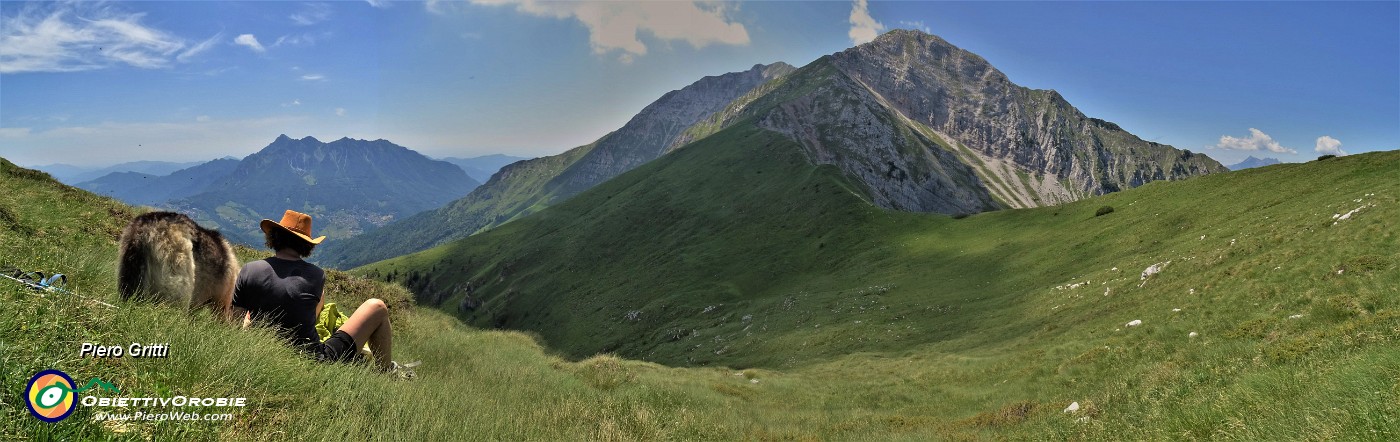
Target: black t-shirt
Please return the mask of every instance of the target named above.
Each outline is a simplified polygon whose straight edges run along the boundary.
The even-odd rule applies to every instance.
[[[277,326],[285,338],[295,345],[305,348],[320,341],[315,328],[317,308],[323,292],[325,278],[323,270],[315,265],[304,261],[284,260],[273,256],[263,260],[250,262],[243,266],[238,276],[232,301],[233,305],[250,311],[252,319]]]

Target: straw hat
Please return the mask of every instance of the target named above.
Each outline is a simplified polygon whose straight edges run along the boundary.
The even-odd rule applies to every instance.
[[[312,219],[310,215],[305,214],[291,210],[286,211],[280,222],[274,222],[268,218],[261,221],[260,226],[261,230],[266,233],[272,228],[279,228],[285,231],[292,233],[314,245],[321,243],[325,239],[324,235],[314,239],[310,236],[312,231]]]

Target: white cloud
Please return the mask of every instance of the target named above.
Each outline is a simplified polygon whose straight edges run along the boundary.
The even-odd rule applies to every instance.
[[[925,33],[932,34],[931,28],[923,21],[899,21],[898,24],[902,27],[909,29],[918,30]]]
[[[387,0],[365,0],[369,5],[376,8],[381,8],[381,9],[390,7],[390,2]]]
[[[200,115],[194,119],[198,122],[207,122],[211,121],[211,117],[210,117],[206,115]]]
[[[330,5],[323,3],[305,3],[300,11],[289,16],[293,23],[303,26],[309,26],[329,20],[332,11]]]
[[[615,51],[623,51],[618,60],[625,62],[647,54],[649,48],[639,39],[643,32],[661,40],[681,40],[698,49],[712,44],[747,45],[750,41],[745,26],[729,18],[729,8],[725,3],[699,2],[547,2],[532,0],[472,0],[473,4],[490,5],[515,5],[516,11],[534,16],[577,20],[589,29],[590,46],[595,54],[602,55]],[[442,13],[436,1],[429,1],[426,6],[431,12]]]
[[[1341,149],[1342,143],[1338,140],[1329,136],[1318,137],[1315,143],[1315,151],[1320,154],[1329,155],[1345,156],[1347,153]]]
[[[314,45],[323,38],[327,38],[332,34],[329,32],[323,32],[319,34],[304,33],[300,34],[284,35],[277,38],[271,46],[275,48],[285,45],[292,46],[310,46]]]
[[[168,67],[172,57],[186,45],[183,40],[162,30],[149,27],[141,23],[144,14],[126,12],[106,3],[67,2],[46,3],[27,3],[13,16],[0,17],[0,62],[0,73],[85,71],[121,65],[150,69]]]
[[[281,107],[287,107],[300,106],[302,103],[298,100],[300,99],[294,99],[293,101],[289,103],[285,103],[281,104]]]
[[[253,51],[261,53],[267,51],[258,41],[254,35],[250,34],[241,34],[235,38],[234,42],[235,44],[249,47]]]
[[[424,4],[426,10],[432,13],[441,15],[446,13],[447,11],[440,7],[440,0],[426,0]]]
[[[873,41],[886,27],[874,19],[869,13],[867,0],[854,0],[852,4],[852,10],[849,17],[849,22],[851,26],[848,35],[854,44],[858,45]]]
[[[343,108],[336,108],[334,113],[338,116],[342,117],[346,115],[346,110]]]
[[[1262,150],[1279,153],[1297,154],[1296,150],[1282,146],[1270,136],[1255,128],[1249,128],[1250,136],[1246,138],[1238,138],[1227,135],[1222,135],[1218,143],[1215,147],[1227,150],[1258,151]]]
[[[186,62],[191,58],[210,49],[216,44],[218,40],[222,39],[222,33],[219,33],[208,39],[192,46],[180,53],[176,58],[177,61],[182,62]]]
[[[325,79],[325,76],[321,74],[307,74],[300,77],[301,80],[310,81],[321,81]]]

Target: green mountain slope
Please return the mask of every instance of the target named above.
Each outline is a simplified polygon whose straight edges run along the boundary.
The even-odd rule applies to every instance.
[[[771,80],[790,73],[794,68],[784,63],[757,65],[746,71],[705,77],[681,89],[669,92],[650,104],[620,128],[591,143],[557,155],[533,159],[508,165],[472,193],[445,206],[396,222],[382,230],[326,247],[320,260],[326,265],[347,268],[417,251],[508,222],[569,198],[582,191],[656,158],[688,141],[685,131],[709,116],[722,110],[736,98],[745,95]]]
[[[332,271],[328,273],[327,297],[343,306],[353,306],[372,296],[387,300],[391,307],[396,354],[424,361],[414,382],[394,381],[363,366],[314,363],[297,354],[266,329],[238,330],[201,313],[187,315],[167,307],[119,301],[116,289],[116,237],[137,211],[119,202],[58,183],[45,173],[19,168],[0,157],[0,263],[69,275],[72,295],[35,292],[4,279],[0,284],[0,391],[0,440],[508,440],[644,440],[713,438],[734,439],[757,434],[805,434],[766,428],[759,418],[734,411],[742,402],[731,393],[751,394],[758,387],[724,370],[684,370],[603,356],[576,363],[550,356],[530,337],[520,333],[471,330],[439,312],[414,309],[405,290]],[[97,408],[80,406],[70,418],[50,425],[31,417],[20,397],[30,377],[42,369],[61,369],[80,382],[99,377],[123,393],[86,392],[95,397],[247,397],[244,409],[135,407],[105,411],[117,413],[234,413],[230,421],[96,421]],[[124,345],[133,342],[170,344],[168,359],[99,359],[74,357],[82,342]],[[237,247],[242,260],[259,259],[265,253]],[[116,308],[98,305],[90,299],[115,304]]]
[[[549,346],[579,359],[602,351],[669,364],[769,368],[861,377],[886,389],[912,382],[953,395],[1004,382],[1043,393],[1081,395],[1137,418],[1170,418],[1159,429],[1202,431],[1221,427],[1193,419],[1191,408],[1221,419],[1275,402],[1294,415],[1307,405],[1290,390],[1274,390],[1277,377],[1305,369],[1321,382],[1361,382],[1392,402],[1400,385],[1375,363],[1396,357],[1400,262],[1394,221],[1400,213],[1399,151],[1159,183],[1054,207],[994,212],[958,219],[875,209],[831,166],[810,166],[797,145],[776,134],[741,123],[532,216],[445,246],[360,268],[359,274],[405,283],[425,303],[436,303],[473,325],[537,332]],[[1378,412],[1392,403],[1354,406],[1369,420],[1346,425],[1395,426]],[[905,403],[882,390],[863,397],[872,404]],[[1195,388],[1252,395],[1208,404],[1214,395]],[[1329,370],[1378,376],[1372,379],[1326,379]],[[1143,281],[1141,273],[1159,263],[1164,270]],[[854,367],[884,373],[853,376]],[[1114,421],[1120,432],[1132,421]],[[1095,217],[1104,205],[1116,210]]]
[[[912,288],[859,286],[843,297],[798,292],[786,307],[819,321],[799,328],[845,332],[780,349],[803,357],[813,349],[865,336],[871,350],[806,362],[793,369],[673,368],[601,355],[577,362],[563,361],[522,333],[474,330],[430,309],[408,308],[402,291],[333,271],[327,295],[346,306],[373,295],[394,303],[397,356],[425,361],[415,382],[396,382],[357,366],[316,364],[302,359],[265,330],[243,331],[164,308],[116,300],[114,239],[134,211],[119,203],[55,183],[43,174],[0,163],[0,261],[28,269],[67,272],[77,293],[118,305],[115,310],[54,293],[42,298],[12,283],[0,286],[0,439],[325,440],[377,438],[399,440],[693,440],[1244,439],[1257,440],[1350,439],[1390,440],[1400,436],[1400,364],[1394,224],[1398,187],[1391,174],[1400,156],[1389,152],[1159,184],[1059,208],[999,212],[962,219],[854,210],[847,217],[882,220],[834,241],[909,261],[912,271],[925,271],[928,256],[993,257],[1019,224],[1043,233],[1047,227],[1094,227],[1089,233],[1060,229],[1040,240],[1059,254],[1074,254],[1086,262],[1094,287],[1035,290],[1017,309],[981,287],[984,298],[933,309],[917,304],[904,315],[938,321],[962,316],[973,329],[937,343],[882,351],[883,331],[855,329],[900,306],[886,300]],[[94,422],[95,409],[84,407],[58,425],[35,421],[17,399],[33,372],[58,368],[78,379],[103,378],[130,396],[245,396],[250,404],[226,422]],[[1118,275],[1097,262],[1130,255],[1135,249],[1219,253],[1173,264],[1137,292],[1137,271],[1124,265],[1109,297],[1100,296],[1098,275]],[[98,360],[73,356],[79,343],[171,342],[171,357],[160,360]],[[980,247],[960,233],[1004,232]],[[1100,201],[1114,204],[1116,212],[1097,218],[1091,215]],[[988,336],[1025,317],[1015,336]],[[1333,226],[1330,214],[1368,206]],[[1079,413],[1060,412],[1071,401],[1083,404]],[[813,185],[828,173],[808,168]],[[691,341],[708,345],[717,336],[706,334]],[[1142,327],[1122,327],[1131,318],[1144,320]],[[1072,280],[1048,275],[1045,285]],[[261,256],[245,248],[243,260]],[[764,176],[788,169],[763,168]]]

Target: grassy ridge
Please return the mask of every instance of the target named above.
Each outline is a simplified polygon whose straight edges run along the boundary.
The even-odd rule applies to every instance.
[[[119,302],[115,287],[116,239],[125,223],[139,212],[120,203],[53,182],[44,174],[22,169],[0,158],[0,261],[32,270],[66,273],[71,279],[70,288],[82,296],[118,305],[114,310],[77,297],[52,294],[43,297],[17,284],[0,284],[0,435],[0,440],[330,440],[378,438],[384,440],[728,440],[745,438],[815,436],[810,424],[827,420],[825,411],[767,411],[748,401],[765,397],[764,388],[811,398],[799,380],[760,370],[678,369],[603,355],[573,363],[550,355],[531,337],[522,333],[474,330],[439,312],[411,308],[403,289],[331,271],[327,296],[351,307],[367,297],[382,297],[393,305],[397,356],[425,361],[415,382],[398,382],[360,366],[317,364],[281,344],[268,329],[238,330],[201,313],[186,315],[162,306]],[[32,374],[50,368],[62,369],[80,383],[95,376],[118,386],[124,396],[243,396],[250,402],[228,422],[95,422],[95,409],[80,407],[72,417],[53,425],[31,418],[19,397]],[[77,347],[83,342],[123,345],[130,342],[168,342],[172,349],[168,360],[77,358]],[[257,251],[238,249],[241,260],[263,256]],[[209,408],[184,411],[220,414],[228,409]],[[168,412],[161,408],[136,408],[125,411]]]
[[[782,279],[773,286],[812,288],[786,294],[766,313],[770,346],[796,358],[787,369],[779,358],[771,369],[675,368],[605,355],[567,361],[522,333],[473,329],[431,309],[407,308],[403,290],[334,272],[329,296],[347,305],[372,295],[396,301],[396,353],[400,360],[423,359],[417,382],[394,382],[363,367],[310,363],[263,330],[243,331],[161,307],[118,303],[115,291],[115,235],[134,210],[51,182],[40,175],[0,163],[0,262],[72,275],[75,291],[122,306],[114,310],[55,294],[42,299],[10,283],[0,289],[0,439],[140,439],[307,440],[378,437],[387,440],[496,439],[557,440],[757,439],[918,440],[943,439],[1393,439],[1400,434],[1400,329],[1396,328],[1397,277],[1395,219],[1400,189],[1392,176],[1400,155],[1390,152],[1166,183],[1057,208],[984,214],[961,220],[848,208],[844,219],[870,225],[827,225],[831,235],[808,246],[870,248],[830,268],[865,265],[892,269],[846,288],[824,293],[814,288],[847,276],[839,272]],[[251,406],[226,423],[95,423],[88,408],[59,424],[41,424],[16,401],[29,375],[46,368],[113,381],[127,395],[247,396]],[[171,342],[169,360],[79,360],[75,348],[82,342]],[[935,334],[937,339],[905,340],[860,327],[899,325],[898,316],[920,318],[910,335]],[[967,259],[986,265],[1009,259],[994,272],[960,277],[935,268]],[[1175,262],[1139,289],[1141,267],[1169,258]],[[736,291],[767,285],[761,272],[736,281]],[[725,314],[763,301],[726,303],[710,312]],[[1375,203],[1333,227],[1331,215]],[[705,328],[692,342],[713,342],[719,331]],[[1084,405],[1078,415],[1059,412],[1071,400]],[[825,171],[814,170],[805,179],[824,184]],[[694,311],[697,326],[719,318]],[[1093,211],[1106,203],[1117,210],[1096,218]],[[1054,287],[1087,280],[1093,284],[1058,290]],[[1142,327],[1122,327],[1131,318],[1146,321]],[[779,208],[801,211],[801,199]],[[945,296],[925,287],[949,287]],[[261,256],[243,249],[243,260]]]
[[[916,428],[958,423],[1026,435],[1050,430],[1064,435],[1134,434],[1154,438],[1198,437],[1296,438],[1314,435],[1396,435],[1399,386],[1394,368],[1400,265],[1394,219],[1400,219],[1400,152],[1385,152],[1161,183],[1056,207],[988,213],[961,219],[875,210],[850,193],[835,172],[806,164],[780,137],[736,126],[542,212],[450,245],[361,268],[360,273],[401,282],[454,313],[468,281],[482,307],[458,314],[471,324],[530,330],[573,359],[606,352],[670,364],[769,368],[802,378],[820,398],[791,398],[786,409],[877,410],[867,425],[884,428],[893,418]],[[818,426],[824,435],[862,418],[844,417]],[[1073,400],[1089,405],[1077,416],[1058,413]],[[1143,283],[1141,271],[1160,262],[1166,269]],[[1104,204],[1117,210],[1096,217]],[[1346,220],[1332,218],[1361,207]]]

